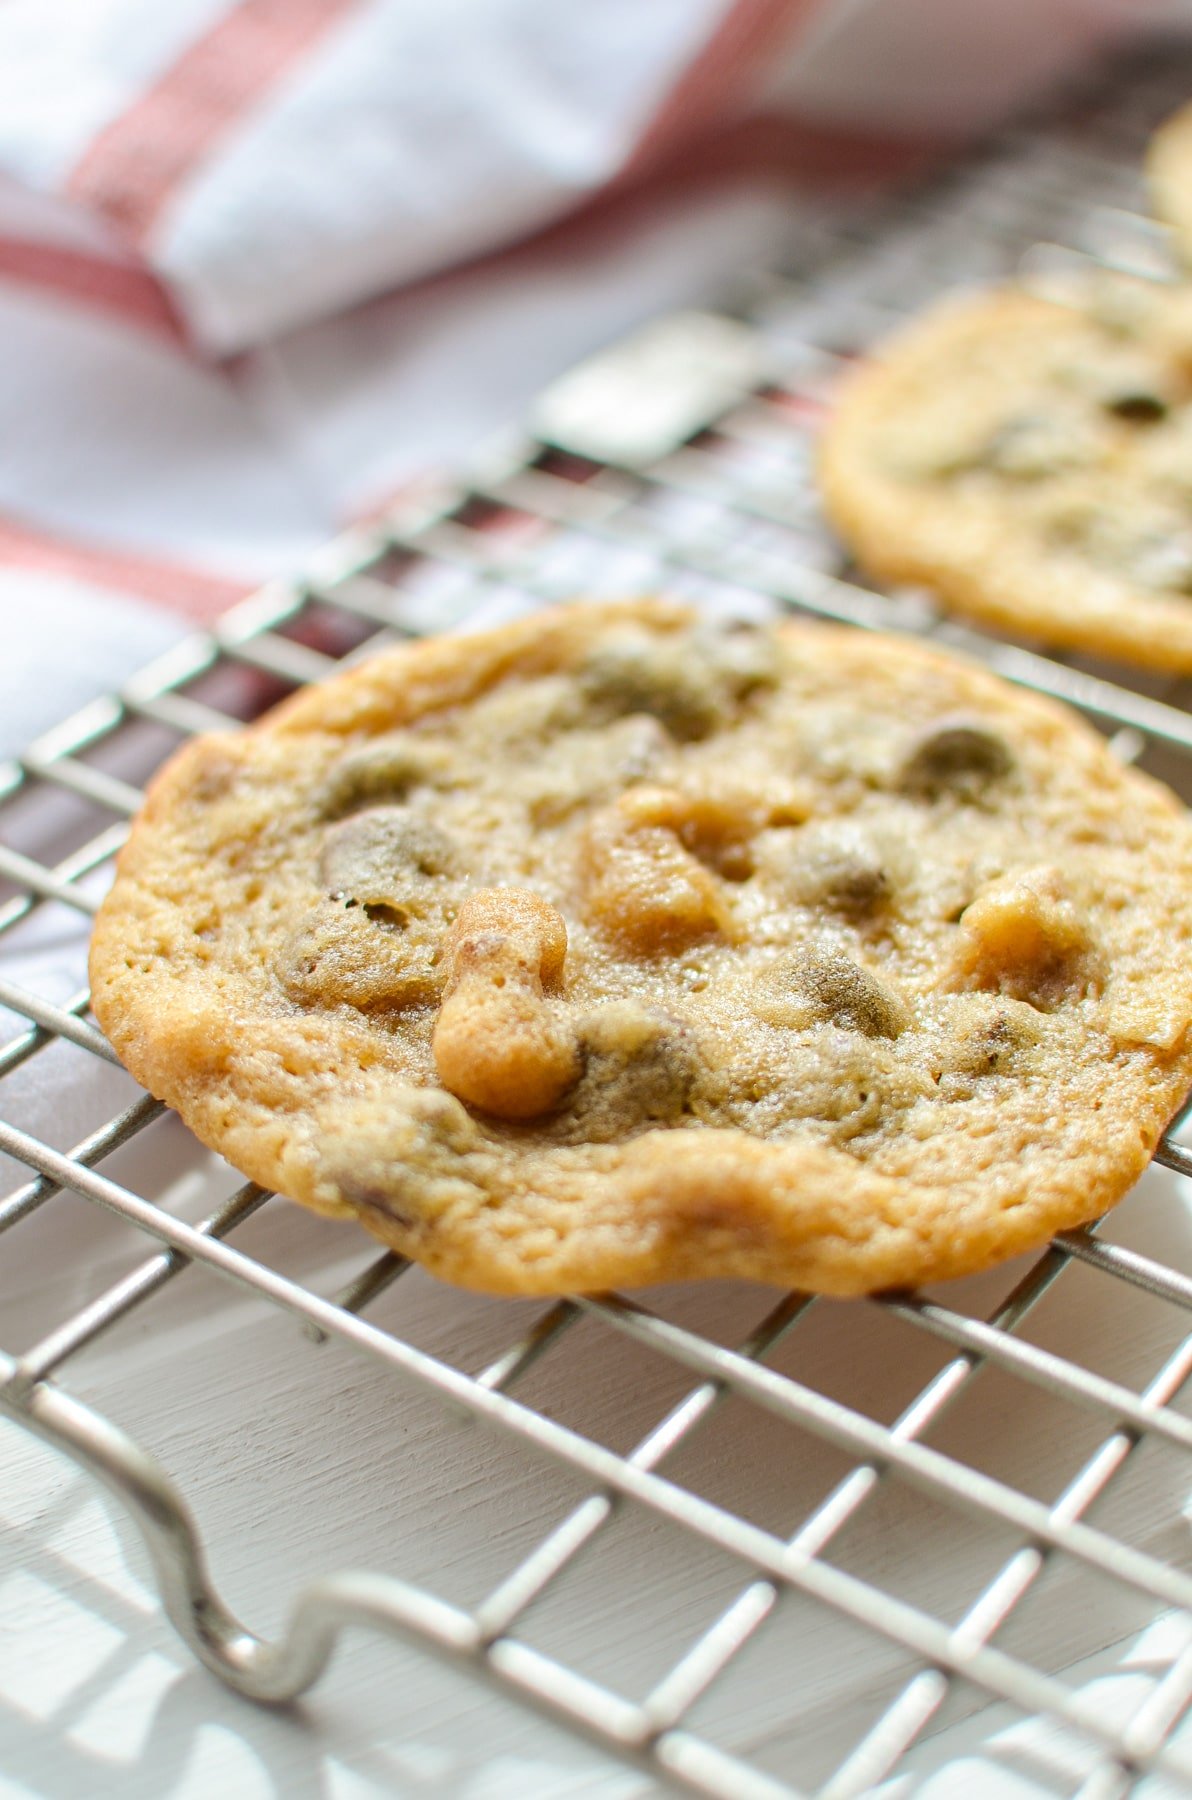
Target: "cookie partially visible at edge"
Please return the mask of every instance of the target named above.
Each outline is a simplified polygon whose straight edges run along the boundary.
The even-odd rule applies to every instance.
[[[349,1217],[444,1278],[494,1292],[544,1294],[703,1276],[738,1276],[843,1295],[959,1274],[1033,1247],[1115,1202],[1137,1177],[1192,1078],[1192,830],[1169,793],[1120,765],[1074,716],[916,644],[814,625],[719,632],[666,605],[564,607],[491,632],[406,646],[297,695],[251,729],[187,745],[156,778],[96,923],[91,960],[95,1013],[132,1073],[247,1175],[331,1216]]]
[[[1185,263],[1192,263],[1192,104],[1187,104],[1165,121],[1151,138],[1145,160],[1146,174],[1153,208],[1157,216],[1172,229],[1176,251]]]
[[[890,339],[845,379],[821,446],[820,475],[826,510],[863,568],[884,581],[926,584],[951,609],[1008,632],[1160,670],[1192,673],[1192,290],[1108,275],[1074,286],[1062,302],[1014,287],[947,297]]]

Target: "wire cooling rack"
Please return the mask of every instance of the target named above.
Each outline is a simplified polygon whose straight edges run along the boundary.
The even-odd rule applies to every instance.
[[[20,1179],[0,1205],[6,1269],[19,1271],[23,1245],[62,1208],[63,1305],[18,1354],[0,1353],[3,1410],[89,1470],[144,1536],[165,1613],[199,1660],[245,1696],[282,1701],[316,1681],[346,1625],[392,1634],[527,1703],[644,1773],[645,1784],[740,1800],[807,1793],[842,1800],[910,1771],[942,1724],[980,1708],[1055,1722],[1083,1759],[1062,1790],[1107,1800],[1151,1772],[1192,1793],[1192,1753],[1174,1740],[1192,1696],[1192,1578],[1178,1533],[1192,1427],[1178,1403],[1192,1367],[1192,1264],[1077,1229],[1028,1265],[932,1296],[898,1294],[851,1306],[735,1289],[729,1329],[709,1331],[667,1293],[491,1309],[508,1336],[478,1367],[420,1344],[403,1319],[402,1295],[423,1276],[357,1237],[329,1225],[330,1264],[287,1274],[282,1245],[299,1217],[284,1201],[231,1179],[145,1096],[134,1096],[65,1148],[14,1121],[0,1125],[0,1147]],[[1153,123],[1192,89],[1192,61],[1170,54],[998,139],[979,159],[872,211],[835,216],[808,233],[798,268],[746,278],[722,312],[666,319],[554,386],[531,421],[461,482],[331,546],[300,583],[265,590],[45,736],[0,774],[0,934],[18,946],[30,931],[83,948],[64,921],[93,912],[150,766],[192,732],[224,729],[298,686],[405,635],[495,620],[576,592],[679,591],[710,609],[758,616],[786,607],[856,625],[922,633],[965,650],[1020,684],[1070,700],[1110,734],[1115,749],[1192,791],[1192,721],[1183,687],[1047,656],[940,620],[922,594],[879,595],[852,579],[819,521],[809,476],[814,432],[842,360],[949,283],[1016,270],[1049,282],[1088,258],[1161,277],[1164,243],[1143,213],[1138,160]],[[470,1422],[545,1484],[561,1471],[569,1482],[496,1577],[464,1601],[444,1596],[394,1547],[391,1572],[326,1574],[286,1596],[294,1608],[272,1638],[252,1634],[222,1599],[181,1486],[117,1421],[146,1416],[142,1394],[118,1390],[102,1412],[72,1391],[105,1339],[139,1329],[141,1388],[151,1388],[161,1297],[206,1272],[237,1288],[242,1306],[299,1321],[286,1354],[313,1360],[338,1343],[361,1358],[361,1380],[389,1374],[425,1411],[422,1445]],[[624,1646],[637,1630],[633,1581],[665,1529],[681,1574],[711,1552],[724,1573],[701,1620],[646,1675],[612,1660],[595,1676],[534,1630],[554,1591],[612,1537],[636,1544],[609,1604]],[[40,1059],[69,1093],[80,1068],[113,1059],[78,990],[64,995],[60,954],[51,998],[0,982],[2,1095]],[[609,1346],[667,1374],[669,1400],[628,1443],[534,1400],[534,1372],[552,1366],[558,1392],[577,1393]],[[1109,1639],[1098,1608],[1108,1593],[1117,1632],[1161,1613],[1175,1621],[1169,1647],[1137,1705],[1115,1715],[1058,1672]],[[762,1755],[715,1701],[781,1620],[791,1680]],[[697,1479],[689,1452],[729,1408],[748,1421],[733,1440],[790,1472],[769,1488],[792,1507],[754,1508],[738,1484]],[[143,1247],[110,1282],[69,1264],[80,1208],[114,1215]],[[1145,1303],[1154,1358],[1143,1380],[1120,1380],[1098,1357],[1114,1321]],[[1030,1416],[1072,1453],[1048,1490],[1015,1458],[1013,1421]],[[1034,1324],[1071,1287],[1092,1330],[1083,1357],[1053,1349]],[[874,1650],[879,1670],[833,1737],[817,1730],[797,1692],[810,1680],[828,1725],[851,1668]],[[855,1331],[853,1382],[802,1345],[825,1318],[835,1346]],[[896,1406],[866,1404],[866,1379],[879,1362],[905,1365],[909,1387]],[[137,1180],[139,1142],[173,1129],[172,1179]],[[316,1419],[290,1477],[298,1504],[329,1420]],[[939,1544],[968,1545],[945,1595],[929,1579]],[[1151,1455],[1169,1471],[1112,1506],[1127,1472]],[[1035,1605],[1066,1621],[1059,1641],[1017,1627]],[[975,1424],[956,1451],[939,1428],[976,1396]],[[1192,1156],[1169,1135],[1156,1161],[1192,1174]],[[427,1283],[446,1329],[466,1298]],[[248,1377],[239,1399],[248,1410],[267,1404]],[[400,1466],[402,1483],[419,1482],[418,1448]]]

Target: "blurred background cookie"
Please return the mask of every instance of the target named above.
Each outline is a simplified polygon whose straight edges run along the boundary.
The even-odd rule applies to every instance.
[[[863,568],[884,581],[926,583],[946,606],[1012,633],[1165,671],[1192,672],[1192,292],[1106,274],[1065,304],[1014,288],[948,297],[883,346],[847,380],[826,430],[820,462],[822,494],[829,514]]]

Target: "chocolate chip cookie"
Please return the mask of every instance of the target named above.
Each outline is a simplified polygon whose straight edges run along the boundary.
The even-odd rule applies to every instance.
[[[927,584],[950,607],[1007,631],[1157,669],[1192,673],[1192,291],[1108,275],[1072,289],[1070,304],[1011,289],[948,299],[894,338],[845,382],[821,449],[821,483],[828,512],[863,567],[885,581]]]
[[[917,644],[809,624],[719,630],[663,603],[559,608],[492,632],[405,646],[294,697],[251,729],[187,745],[155,780],[98,918],[91,957],[95,1013],[133,1074],[248,1175],[324,1213],[353,1219],[446,1279],[502,1293],[543,1294],[702,1276],[738,1276],[843,1295],[963,1273],[1032,1247],[1115,1202],[1137,1177],[1192,1078],[1192,830],[1170,794],[1115,760],[1075,717]]]

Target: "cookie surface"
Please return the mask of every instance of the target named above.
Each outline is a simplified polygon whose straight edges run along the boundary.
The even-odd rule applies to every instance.
[[[1192,672],[1192,292],[1110,276],[1079,290],[1070,306],[1014,289],[949,299],[917,320],[846,381],[821,447],[821,483],[828,513],[864,567],[884,580],[924,583],[948,606],[1000,628],[1157,669]]]
[[[251,729],[188,744],[155,780],[96,924],[91,960],[95,1013],[132,1073],[248,1175],[328,1214],[348,1216],[443,1277],[490,1291],[542,1294],[701,1276],[738,1276],[844,1294],[962,1273],[1028,1248],[1113,1204],[1137,1176],[1192,1078],[1192,830],[1169,793],[1120,765],[1074,716],[915,644],[813,625],[719,632],[666,605],[564,607],[496,631],[406,646],[297,695]]]
[[[1146,170],[1152,205],[1156,215],[1172,228],[1176,249],[1184,262],[1192,262],[1192,105],[1185,105],[1165,122],[1152,137],[1146,156]]]

